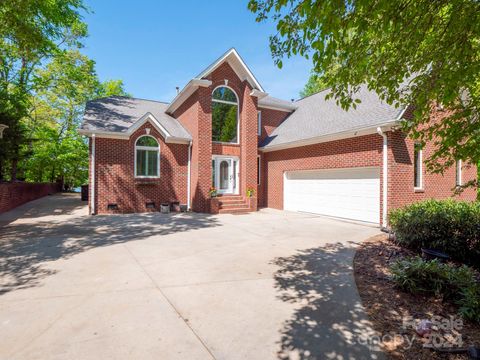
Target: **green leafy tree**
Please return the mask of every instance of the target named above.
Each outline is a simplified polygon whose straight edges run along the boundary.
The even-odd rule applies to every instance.
[[[39,181],[52,182],[61,179],[66,189],[76,187],[86,182],[88,178],[88,147],[84,139],[79,135],[77,131],[82,119],[86,102],[95,98],[113,95],[126,95],[122,81],[114,80],[101,83],[98,79],[95,69],[95,63],[77,50],[69,50],[57,55],[44,68],[37,70],[35,75],[37,79],[37,88],[31,101],[33,105],[27,123],[31,133],[31,142],[24,147],[30,149],[30,154],[27,160],[22,163],[22,168],[27,181]]]
[[[4,136],[7,140],[1,141],[0,146],[10,146],[10,151],[1,153],[0,164],[1,169],[6,168],[5,163],[10,169],[10,180],[15,180],[17,176],[17,164],[22,158],[21,149],[23,144],[28,141],[22,128],[21,121],[27,116],[31,106],[30,101],[36,79],[34,75],[36,70],[42,67],[42,63],[55,56],[63,49],[71,47],[79,47],[81,39],[87,34],[87,26],[82,20],[82,12],[86,10],[82,0],[51,0],[47,1],[29,0],[2,0],[0,4],[0,107],[11,125]]]
[[[356,105],[355,95],[361,84],[367,84],[369,89],[376,91],[382,99],[392,104],[401,105],[411,104],[415,110],[413,118],[404,124],[405,130],[410,132],[411,136],[422,141],[433,140],[436,149],[427,161],[428,170],[440,172],[452,165],[457,158],[477,164],[480,159],[480,2],[473,0],[442,0],[438,1],[422,0],[413,2],[405,0],[353,0],[349,1],[315,0],[249,0],[248,8],[256,14],[256,21],[271,19],[276,23],[277,33],[270,37],[270,48],[276,64],[281,67],[283,58],[298,54],[312,60],[314,74],[322,74],[325,85],[332,88],[331,96],[345,109]],[[429,122],[429,116],[432,106],[442,105],[446,110],[444,119],[434,123]]]
[[[300,92],[300,96],[303,98],[312,95],[321,91],[327,88],[328,87],[323,77],[324,76],[318,75],[312,71],[307,82],[304,87]]]
[[[125,89],[124,85],[123,80],[118,79],[116,80],[108,80],[102,83],[99,90],[98,97],[120,96],[122,96],[131,97],[131,93],[130,95]]]

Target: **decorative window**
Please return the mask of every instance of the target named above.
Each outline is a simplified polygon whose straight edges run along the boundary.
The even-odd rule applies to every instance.
[[[257,115],[258,129],[258,135],[261,136],[262,132],[262,124],[261,111],[257,111]]]
[[[212,94],[212,140],[217,142],[236,143],[238,142],[238,100],[236,95],[229,87],[222,86],[215,89]]]
[[[422,166],[423,159],[421,158],[423,157],[422,150],[422,145],[418,143],[415,143],[414,148],[414,188],[417,189],[422,189],[423,185],[422,183],[423,179],[422,172],[423,171]]]
[[[462,162],[461,160],[457,160],[456,163],[456,186],[462,186]]]
[[[159,144],[156,139],[150,136],[143,136],[137,139],[135,147],[135,176],[143,178],[154,178],[159,177],[160,157]]]

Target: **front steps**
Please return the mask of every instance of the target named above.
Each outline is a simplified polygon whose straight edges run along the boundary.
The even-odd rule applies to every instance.
[[[217,199],[219,204],[219,208],[218,213],[223,214],[227,213],[228,214],[238,214],[247,213],[253,211],[249,207],[248,201],[244,196],[238,195],[227,195],[223,196],[218,196]]]

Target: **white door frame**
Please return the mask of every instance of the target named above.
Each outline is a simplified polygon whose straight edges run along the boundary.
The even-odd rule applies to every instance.
[[[218,194],[239,194],[239,158],[235,156],[217,155],[212,156],[214,164],[215,169],[213,182]],[[228,188],[224,190],[220,189],[220,165],[224,159],[231,162],[228,171],[229,180]],[[236,163],[236,165],[233,164]]]

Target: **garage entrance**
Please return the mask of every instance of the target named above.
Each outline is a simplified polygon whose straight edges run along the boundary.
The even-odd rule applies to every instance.
[[[349,219],[369,222],[378,224],[380,220],[380,168],[349,168],[347,169],[330,169],[284,172],[284,210],[307,212]]]

